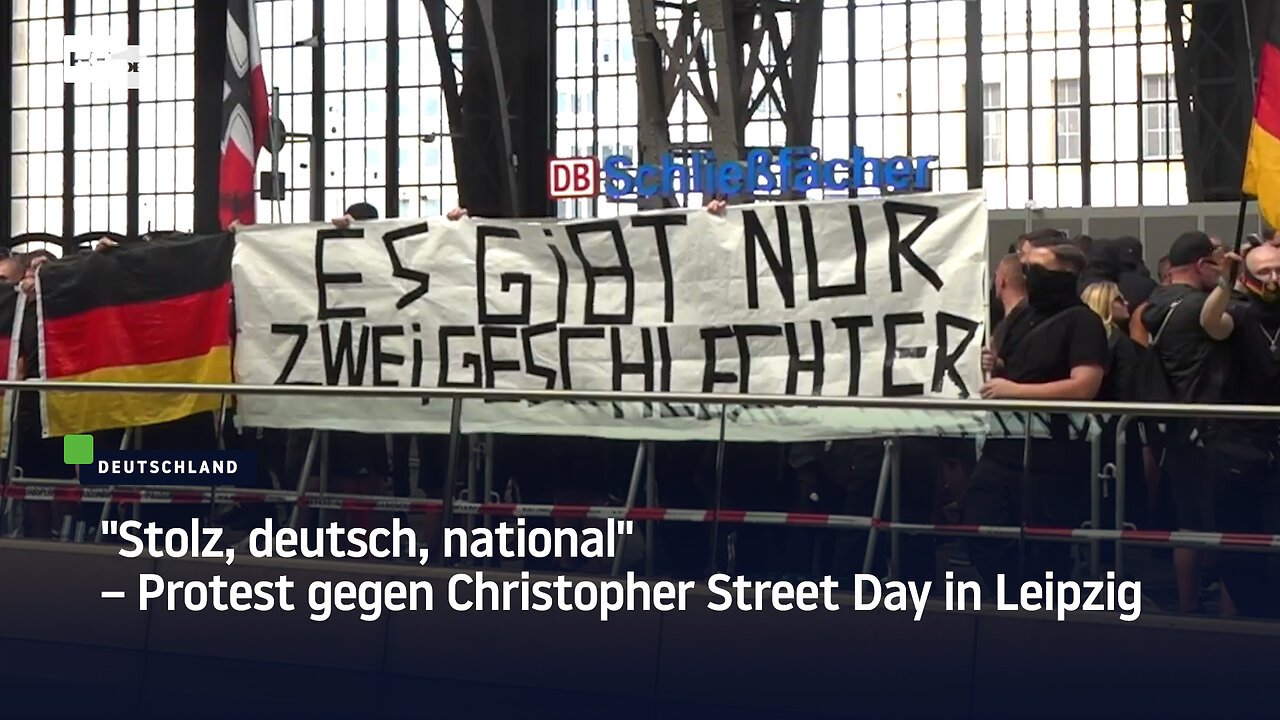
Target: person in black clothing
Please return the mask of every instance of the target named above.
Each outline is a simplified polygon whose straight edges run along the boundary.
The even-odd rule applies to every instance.
[[[1081,294],[1081,301],[1101,318],[1108,338],[1109,360],[1101,389],[1096,398],[1101,401],[1119,401],[1132,399],[1135,391],[1135,378],[1138,348],[1135,342],[1126,334],[1129,318],[1128,303],[1117,285],[1112,282],[1096,282],[1086,287]]]
[[[1132,401],[1136,395],[1136,377],[1142,348],[1128,335],[1129,319],[1129,304],[1115,282],[1095,282],[1085,288],[1081,295],[1082,301],[1102,319],[1108,340],[1108,363],[1102,385],[1095,399],[1099,401]],[[1158,487],[1147,487],[1147,483],[1131,481],[1126,486],[1126,509],[1129,518],[1141,526],[1145,525],[1149,510],[1155,506]],[[1144,465],[1144,449],[1138,423],[1131,423],[1127,426],[1125,466],[1135,471],[1131,477],[1138,476],[1136,470]],[[1119,416],[1111,416],[1104,421],[1101,439],[1101,470],[1116,462],[1116,439]],[[1114,518],[1114,512],[1103,511],[1104,520]]]
[[[989,373],[994,359],[1009,325],[1019,309],[1023,308],[1027,296],[1025,279],[1021,262],[1017,254],[1010,254],[1002,258],[996,270],[993,286],[992,310],[993,314],[992,331],[989,344],[990,348],[983,351],[983,371]]]
[[[1088,255],[1089,266],[1081,280],[1081,288],[1099,282],[1115,283],[1127,304],[1126,316],[1131,319],[1125,329],[1126,334],[1141,342],[1146,334],[1141,332],[1138,320],[1151,294],[1157,286],[1144,262],[1142,245],[1136,238],[1122,237],[1114,240],[1100,240],[1094,243]]]
[[[1200,322],[1201,310],[1221,275],[1222,248],[1203,232],[1193,231],[1177,237],[1169,252],[1169,283],[1154,290],[1141,320],[1151,340],[1148,345],[1149,359],[1166,377],[1168,399],[1182,403],[1220,403],[1230,368],[1230,349],[1209,335]],[[1162,470],[1171,487],[1179,530],[1215,531],[1213,487],[1208,479],[1199,423],[1184,420],[1165,423]],[[1181,612],[1200,611],[1198,584],[1206,553],[1190,548],[1174,548],[1173,555]],[[1160,398],[1140,397],[1142,401]]]
[[[1068,237],[1060,230],[1044,228],[1028,232],[1018,237],[1009,247],[1008,255],[1001,262],[1001,266],[1011,258],[1015,259],[1017,264],[1021,264],[1027,251],[1032,248],[1041,247],[1051,247],[1068,243]],[[1001,301],[997,294],[997,288],[993,286],[991,290],[991,299],[990,303],[992,327],[996,328],[1005,318],[1005,314],[1013,307],[1005,302]],[[983,371],[990,371],[985,366]]]
[[[1028,296],[1025,309],[1016,314],[993,365],[993,377],[980,388],[982,397],[992,399],[1061,400],[1092,400],[1101,386],[1108,361],[1107,336],[1101,320],[1078,299],[1077,281],[1086,264],[1084,253],[1072,245],[1062,244],[1046,248],[1030,247],[1024,255]],[[1023,438],[988,439],[977,464],[963,510],[963,523],[978,525],[1014,525],[1021,524],[1073,526],[1082,520],[1087,490],[1088,449],[1066,437],[1066,417],[1055,418],[1053,440],[1033,440],[1024,485]],[[988,592],[993,592],[997,574],[1015,574],[1019,566],[1015,542],[986,539],[971,540],[970,554]],[[1067,545],[1031,544],[1024,578],[1041,577],[1046,570],[1069,573],[1070,549]]]
[[[1246,255],[1241,277],[1245,298],[1235,297],[1228,272],[1204,302],[1199,319],[1209,337],[1227,342],[1231,350],[1232,367],[1223,398],[1228,403],[1274,405],[1280,404],[1280,296],[1280,248],[1261,244]],[[1204,434],[1207,460],[1215,489],[1221,531],[1280,534],[1280,422],[1273,420],[1217,420],[1206,423]],[[1247,553],[1223,553],[1220,562],[1224,594],[1242,615],[1273,617],[1280,613],[1280,562],[1268,555]],[[1239,260],[1233,255],[1227,255],[1229,264]]]

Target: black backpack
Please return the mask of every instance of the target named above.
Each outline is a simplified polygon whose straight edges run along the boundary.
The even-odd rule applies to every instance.
[[[1158,352],[1158,344],[1170,320],[1182,302],[1181,298],[1172,303],[1166,315],[1146,349],[1139,357],[1135,396],[1138,401],[1156,403],[1172,403],[1178,400],[1174,389]]]
[[[1158,344],[1169,321],[1182,302],[1180,297],[1172,303],[1165,317],[1147,347],[1143,348],[1137,362],[1134,396],[1138,402],[1161,403],[1175,403],[1180,401],[1170,380],[1157,348]],[[1170,439],[1188,439],[1191,435],[1191,428],[1184,419],[1153,416],[1145,416],[1138,421],[1148,444],[1161,444]]]

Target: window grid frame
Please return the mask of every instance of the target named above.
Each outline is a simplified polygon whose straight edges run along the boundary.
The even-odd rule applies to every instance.
[[[1081,84],[1080,78],[1056,78],[1054,82],[1055,124],[1055,159],[1060,163],[1079,163],[1082,159],[1083,139],[1082,135]],[[1073,153],[1072,146],[1073,139],[1075,144]]]

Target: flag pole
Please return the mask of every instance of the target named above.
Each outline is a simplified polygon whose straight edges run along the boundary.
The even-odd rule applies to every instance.
[[[1239,206],[1234,247],[1234,254],[1239,255],[1242,250],[1245,220],[1249,198],[1246,194],[1242,196]],[[1239,263],[1232,263],[1229,276],[1229,280],[1234,286],[1239,269]]]
[[[1248,59],[1249,85],[1256,114],[1257,94],[1257,79],[1256,61],[1252,40],[1252,31],[1249,19],[1247,0],[1240,0],[1240,7],[1246,53]],[[1245,218],[1250,197],[1242,192],[1238,213],[1234,251],[1236,255],[1240,254],[1243,244]],[[1240,268],[1238,263],[1232,263],[1228,280],[1234,287]],[[1245,163],[1248,163],[1248,145],[1246,145]],[[1251,143],[1253,138],[1247,137],[1246,142]]]

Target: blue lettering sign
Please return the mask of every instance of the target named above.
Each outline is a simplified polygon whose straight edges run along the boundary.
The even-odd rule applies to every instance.
[[[776,158],[767,150],[756,149],[748,152],[745,162],[720,162],[710,152],[696,152],[686,159],[664,155],[658,165],[636,165],[631,158],[619,155],[606,158],[603,164],[604,194],[608,199],[669,197],[686,191],[721,196],[779,192],[801,192],[818,189],[846,192],[852,189],[871,187],[899,191],[927,188],[930,168],[939,160],[937,156],[896,156],[887,158],[867,157],[862,147],[854,147],[847,158],[823,159],[818,149],[811,147],[788,147],[781,150]]]

